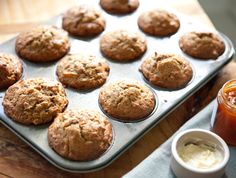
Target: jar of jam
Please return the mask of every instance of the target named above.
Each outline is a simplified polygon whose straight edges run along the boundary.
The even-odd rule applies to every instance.
[[[217,104],[215,109],[215,113],[214,111],[211,124],[213,133],[214,132],[224,139],[225,142],[230,145],[236,146],[236,80],[231,80],[224,84],[224,85],[219,91],[217,97]]]

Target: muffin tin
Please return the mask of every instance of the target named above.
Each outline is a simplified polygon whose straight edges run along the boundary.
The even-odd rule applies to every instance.
[[[126,63],[118,63],[107,59],[110,66],[110,74],[106,84],[121,79],[127,79],[136,80],[151,88],[155,95],[156,101],[156,107],[152,114],[145,119],[137,122],[121,122],[108,116],[112,124],[114,137],[112,145],[102,156],[95,160],[86,162],[73,161],[65,159],[60,156],[49,147],[47,139],[47,131],[49,124],[38,126],[25,126],[15,122],[8,118],[4,113],[2,105],[0,107],[0,121],[28,144],[50,162],[61,169],[73,172],[87,172],[100,169],[108,165],[132,145],[144,134],[154,126],[208,81],[215,76],[220,69],[231,60],[234,53],[234,49],[232,43],[225,35],[221,34],[220,35],[226,46],[225,52],[216,60],[200,60],[192,58],[184,54],[180,49],[178,45],[178,39],[184,32],[191,31],[214,31],[205,27],[201,24],[188,17],[160,4],[154,0],[152,3],[147,3],[143,0],[140,0],[140,6],[134,13],[122,16],[110,15],[103,11],[103,14],[106,19],[106,27],[105,32],[117,29],[126,29],[139,32],[146,37],[148,44],[148,48],[145,54],[142,58],[132,62]],[[178,90],[168,90],[154,86],[146,81],[138,69],[144,59],[154,51],[179,54],[186,58],[192,65],[194,72],[193,78],[186,87]],[[180,20],[181,26],[178,32],[171,37],[161,38],[149,36],[141,32],[138,27],[137,22],[138,16],[144,11],[155,8],[164,8],[176,14]],[[66,93],[69,100],[68,108],[86,108],[98,110],[104,114],[99,105],[98,98],[100,88],[89,91],[80,91],[69,88],[66,88]],[[24,73],[23,78],[41,77],[45,77],[57,80],[56,71],[56,66],[57,62],[49,63],[33,63],[22,59],[24,66]],[[86,53],[93,54],[99,57],[103,57],[99,49],[99,40],[101,36],[93,38],[80,38],[70,37],[71,45],[70,53]],[[0,45],[0,51],[17,55],[15,54],[15,38],[14,38]],[[61,27],[62,14],[48,21],[48,24],[52,24]],[[100,8],[99,1],[86,1],[86,3],[90,3],[95,7]],[[5,91],[0,91],[0,102],[2,102]]]

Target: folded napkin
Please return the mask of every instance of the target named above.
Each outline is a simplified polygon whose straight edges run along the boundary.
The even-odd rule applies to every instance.
[[[175,178],[175,177],[170,167],[171,149],[171,144],[173,139],[178,132],[188,129],[195,128],[209,129],[210,128],[210,124],[211,116],[214,104],[215,101],[213,101],[205,108],[191,119],[187,122],[170,138],[150,155],[148,157],[132,170],[130,172],[123,176],[123,178]],[[226,172],[224,176],[224,178],[236,178],[236,147],[230,147],[230,159],[228,164],[226,168]]]

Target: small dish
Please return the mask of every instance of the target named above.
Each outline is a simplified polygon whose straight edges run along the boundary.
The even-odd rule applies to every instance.
[[[217,135],[210,131],[202,129],[190,129],[179,133],[176,135],[172,143],[171,148],[171,154],[172,152],[171,161],[171,167],[175,175],[180,178],[204,178],[208,176],[212,178],[218,178],[222,177],[225,171],[225,168],[228,162],[230,153],[229,154],[229,149],[226,143]]]

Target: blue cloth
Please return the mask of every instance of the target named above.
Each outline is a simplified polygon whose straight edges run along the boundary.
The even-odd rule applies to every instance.
[[[175,178],[175,177],[170,167],[171,149],[171,144],[174,137],[178,132],[188,129],[195,128],[209,129],[210,128],[210,124],[211,116],[214,104],[214,102],[212,102],[205,108],[195,116],[187,122],[170,138],[150,155],[143,161],[132,170],[122,177],[125,178]],[[226,168],[226,172],[224,176],[224,178],[236,178],[236,148],[234,147],[230,147],[230,159],[228,164]]]

